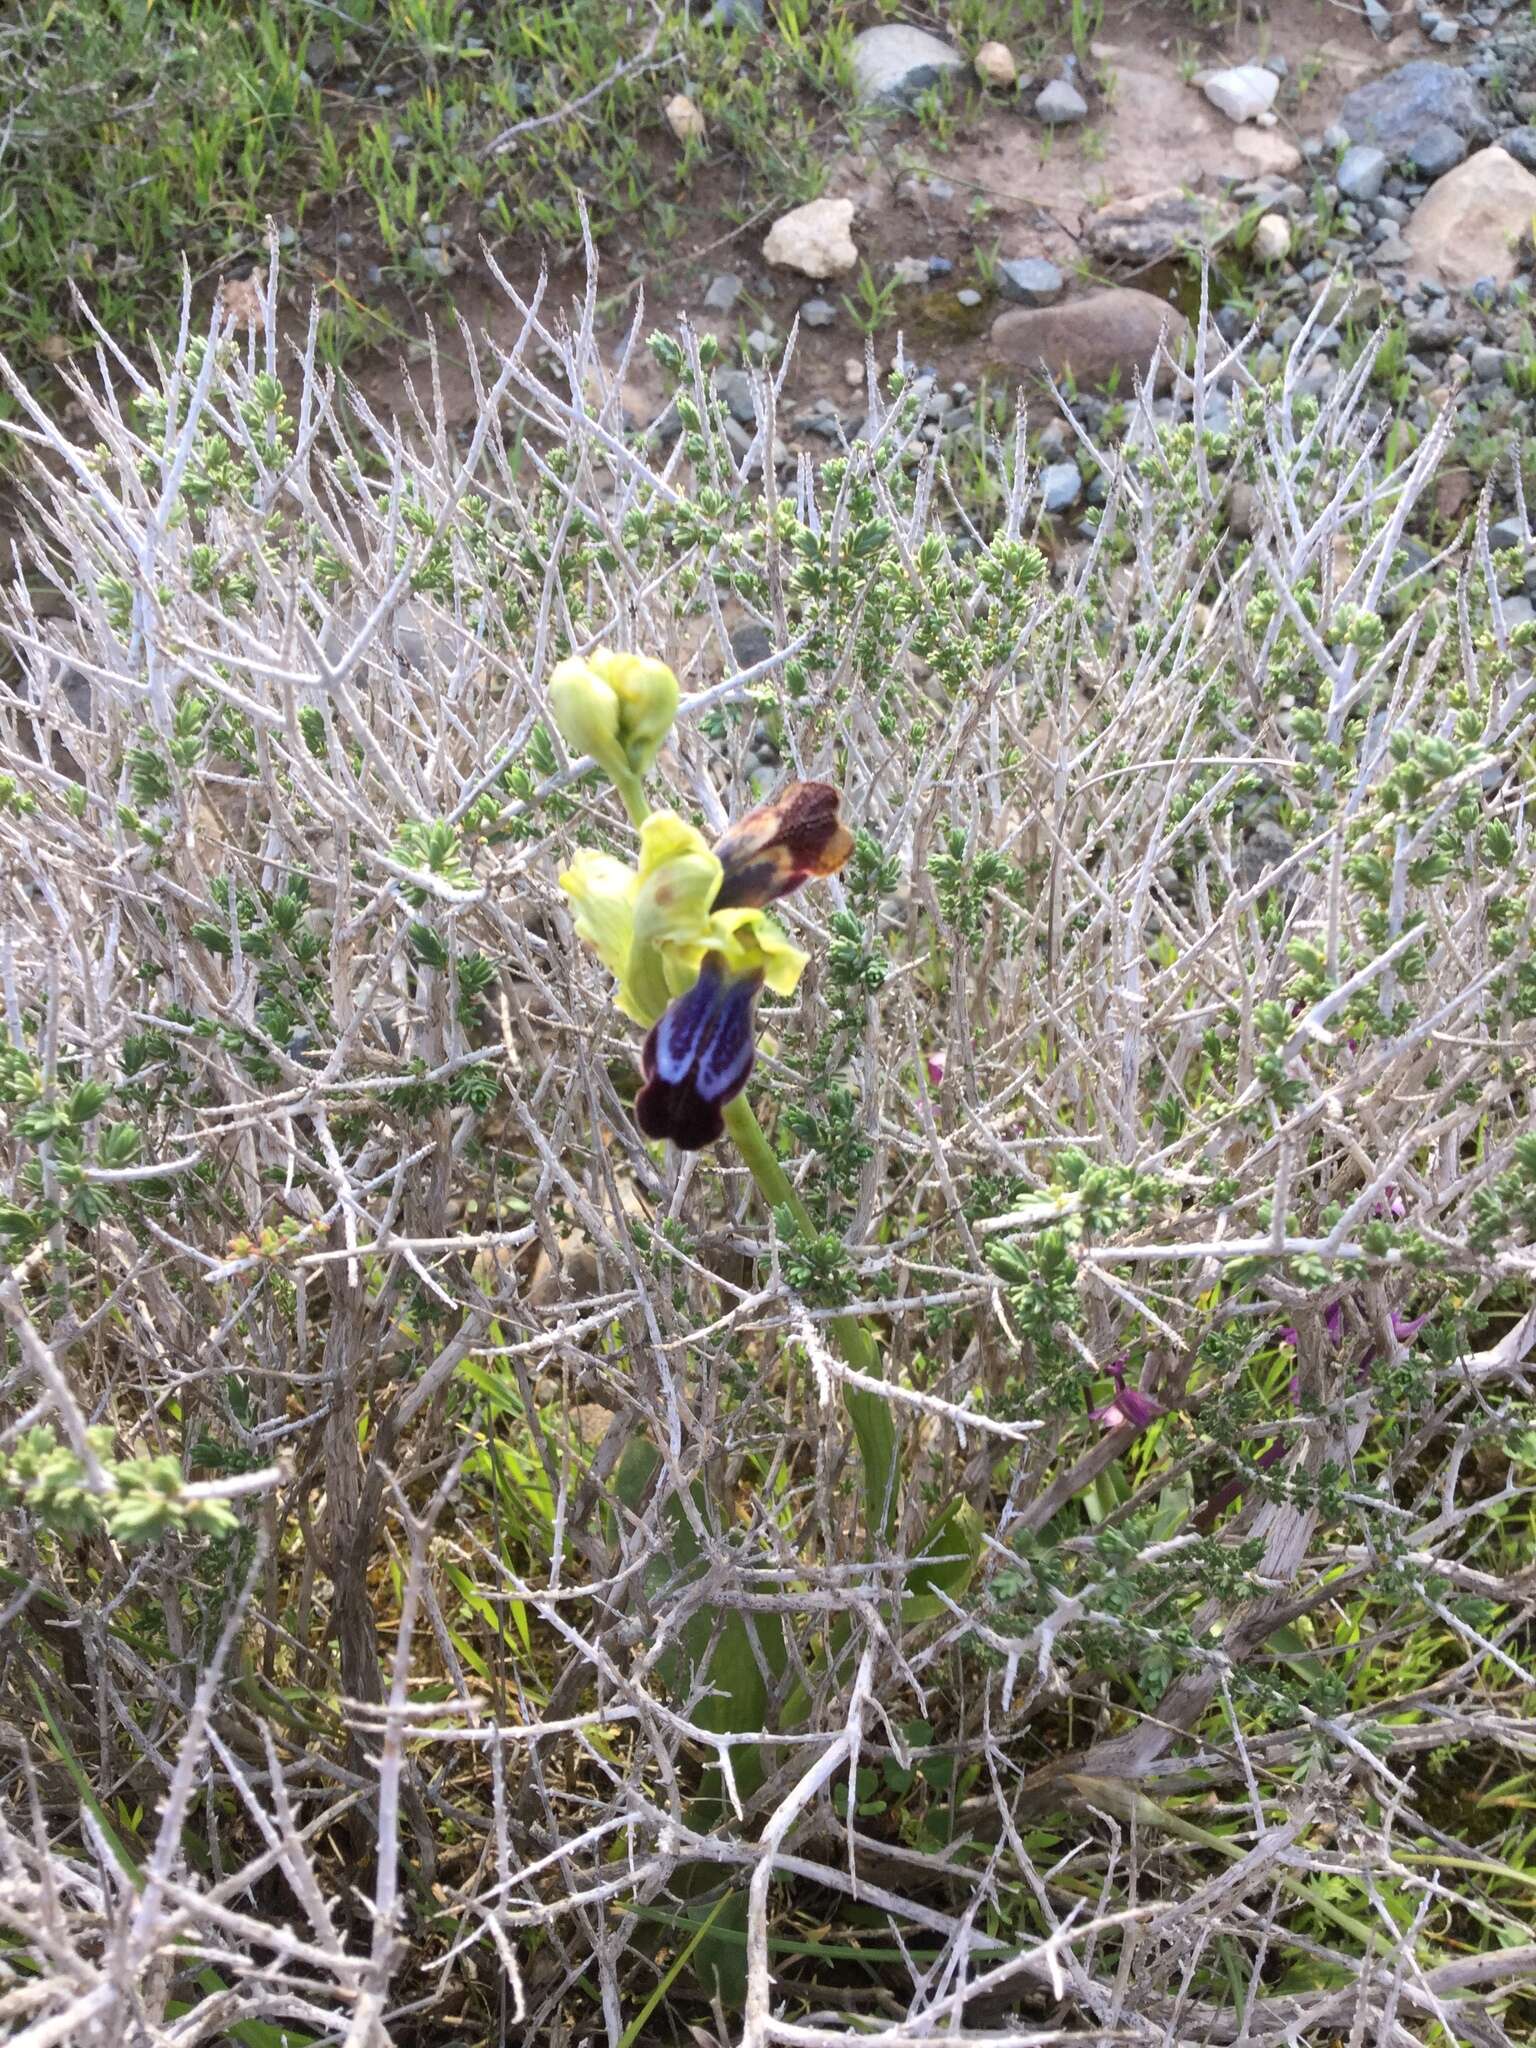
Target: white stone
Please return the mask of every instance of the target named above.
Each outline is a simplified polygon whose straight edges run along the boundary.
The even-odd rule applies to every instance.
[[[963,55],[939,36],[906,24],[886,24],[867,29],[855,37],[850,52],[855,93],[862,104],[909,104],[948,73],[963,72],[966,67]]]
[[[1006,45],[996,41],[988,41],[977,50],[974,60],[974,69],[977,77],[983,84],[1001,88],[1011,87],[1017,80],[1017,67],[1012,53]]]
[[[706,126],[702,112],[688,96],[678,93],[668,101],[664,110],[666,119],[675,137],[683,143],[704,138]]]
[[[859,256],[850,231],[855,209],[853,200],[821,198],[790,211],[775,222],[762,247],[765,260],[779,267],[795,270],[808,277],[819,280],[849,272],[858,264]]]
[[[1290,253],[1292,236],[1289,223],[1280,214],[1266,214],[1256,224],[1251,247],[1256,260],[1268,264],[1278,263],[1286,259]]]
[[[1244,65],[1212,73],[1203,80],[1203,91],[1209,102],[1235,124],[1252,120],[1271,108],[1278,92],[1280,82],[1273,72],[1260,65]]]

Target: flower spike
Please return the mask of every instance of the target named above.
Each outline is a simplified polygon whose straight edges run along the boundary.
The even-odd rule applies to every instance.
[[[580,849],[558,881],[574,906],[576,929],[616,978],[618,1007],[647,1029],[636,1115],[644,1135],[698,1151],[724,1135],[724,1107],[743,1090],[755,1060],[755,1003],[761,988],[791,995],[807,962],[765,909],[813,877],[835,873],[852,853],[853,837],[841,820],[839,792],[830,784],[794,782],[744,816],[712,849],[694,827],[670,812],[652,812],[641,826],[638,866],[589,848]],[[621,664],[638,658],[593,656],[590,679],[579,664],[564,664],[551,694],[566,739],[602,757],[611,705],[588,681],[600,682],[615,700],[637,679]],[[631,774],[644,746],[618,764]],[[614,714],[615,729],[624,737],[624,719]]]

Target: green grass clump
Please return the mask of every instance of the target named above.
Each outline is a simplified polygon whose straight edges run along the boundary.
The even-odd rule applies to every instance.
[[[386,282],[430,291],[445,267],[427,227],[567,257],[580,248],[583,200],[597,235],[639,227],[636,269],[676,246],[681,217],[698,182],[722,171],[730,190],[710,199],[732,221],[816,195],[829,149],[828,117],[846,115],[847,53],[858,11],[846,0],[810,9],[782,0],[774,34],[753,37],[708,25],[675,0],[652,12],[591,0],[507,6],[440,0],[360,0],[345,9],[319,10],[299,0],[56,0],[0,27],[0,96],[10,107],[0,271],[0,347],[37,370],[89,342],[71,288],[82,290],[106,328],[126,343],[175,326],[184,253],[199,282],[237,256],[259,254],[268,215],[278,220],[326,297],[326,346],[334,356],[389,331],[388,312],[362,278],[374,261]],[[663,122],[664,101],[686,88],[710,123],[707,141],[680,150]],[[354,238],[345,262],[338,260],[337,231]]]

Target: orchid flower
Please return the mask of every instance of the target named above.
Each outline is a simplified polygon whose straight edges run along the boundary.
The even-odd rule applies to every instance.
[[[755,1003],[764,985],[783,996],[793,992],[808,960],[766,913],[766,907],[813,878],[838,872],[852,850],[852,836],[840,819],[840,794],[827,783],[795,782],[746,814],[711,848],[696,829],[670,812],[653,813],[640,828],[640,858],[636,869],[608,854],[583,848],[558,880],[575,907],[577,931],[615,976],[620,1010],[649,1029],[642,1056],[644,1083],[635,1104],[644,1135],[696,1151],[722,1137],[724,1106],[744,1088],[755,1061]]]
[[[1115,1393],[1109,1401],[1091,1411],[1091,1418],[1109,1428],[1129,1425],[1139,1431],[1167,1412],[1163,1404],[1137,1387],[1127,1387],[1126,1382],[1127,1359],[1122,1356],[1111,1361],[1106,1369],[1115,1386]]]

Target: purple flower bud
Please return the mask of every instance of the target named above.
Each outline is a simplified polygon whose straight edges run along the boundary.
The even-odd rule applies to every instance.
[[[765,803],[746,813],[715,845],[724,875],[713,906],[716,911],[739,906],[764,907],[797,889],[808,879],[836,874],[853,851],[853,836],[840,818],[840,794],[834,785],[817,782],[791,782]]]

